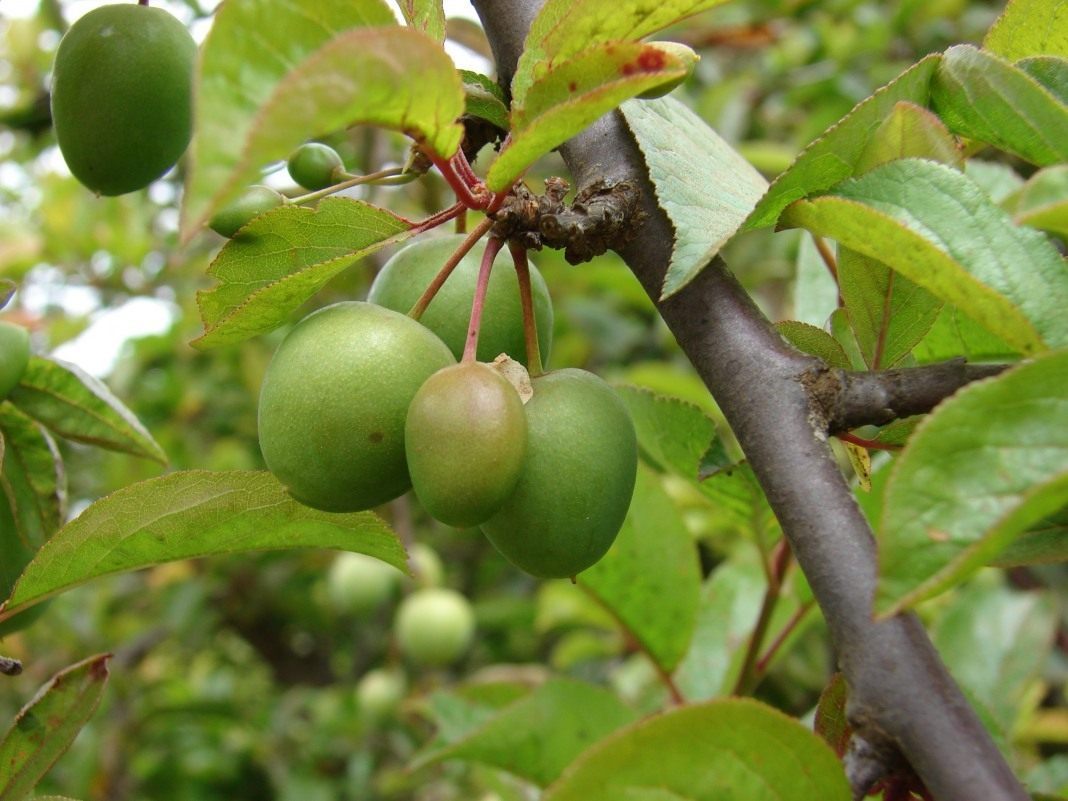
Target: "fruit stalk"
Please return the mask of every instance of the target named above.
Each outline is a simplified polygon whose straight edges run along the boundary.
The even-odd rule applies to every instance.
[[[470,363],[476,360],[478,337],[485,304],[485,299],[494,260],[503,246],[503,241],[492,236],[488,242],[482,258],[478,279],[476,286],[462,360],[463,363]],[[529,274],[528,276],[528,295],[529,293]]]
[[[357,175],[325,188],[291,198],[291,202],[301,204],[315,201],[327,196],[352,187],[398,176],[403,173],[403,168],[394,167],[380,170],[364,175]]]
[[[535,315],[532,299],[532,294],[529,265],[527,260],[526,249],[517,244],[510,242],[509,247],[515,267],[519,284],[524,326],[524,331],[528,368],[531,378],[543,374]]]
[[[450,275],[463,258],[490,229],[494,223],[491,219],[486,218],[469,233],[467,237],[445,263],[428,287],[409,311],[408,316],[415,320],[419,320],[425,310]]]

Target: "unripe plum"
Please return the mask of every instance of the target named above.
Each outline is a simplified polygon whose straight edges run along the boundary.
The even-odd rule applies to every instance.
[[[338,176],[344,171],[343,161],[337,151],[325,144],[311,141],[299,147],[290,157],[287,163],[288,173],[298,185],[310,190],[319,190],[336,184],[339,180]]]
[[[96,8],[75,22],[61,40],[54,63],[51,99],[52,115],[58,143],[69,169],[85,186],[103,195],[117,195],[143,188],[171,168],[186,149],[192,132],[192,79],[197,46],[184,26],[167,11],[130,2]]]
[[[447,367],[431,376],[415,395],[406,419],[405,440],[409,468],[416,495],[432,517],[451,526],[472,527],[484,522],[498,510],[517,484],[526,451],[526,419],[518,392],[499,372],[484,363],[470,362]]]
[[[287,200],[282,194],[266,186],[256,185],[250,187],[241,195],[213,215],[208,226],[221,235],[229,238],[234,236],[243,227],[256,217],[284,204]]]
[[[378,273],[368,295],[368,301],[405,313],[415,304],[431,281],[466,236],[458,234],[421,239],[399,250]],[[506,254],[497,258],[488,288],[476,357],[488,363],[504,352],[519,362],[527,363],[518,280],[509,258]],[[462,356],[480,263],[486,244],[483,239],[463,258],[423,314],[420,321],[437,334],[450,348],[458,360]],[[547,364],[551,348],[553,313],[547,285],[532,263],[530,269],[533,301],[542,361]]]
[[[370,671],[363,676],[356,687],[357,702],[360,715],[372,723],[379,723],[394,713],[404,698],[407,688],[407,682],[403,673],[397,669],[379,668]]]
[[[519,568],[538,577],[571,577],[594,564],[607,552],[623,523],[632,496],[637,470],[637,447],[635,431],[627,409],[611,387],[595,375],[582,370],[564,368],[533,379],[534,394],[524,407],[528,425],[528,451],[516,489],[497,513],[480,527],[501,554]]]
[[[5,322],[0,322],[0,400],[4,399],[19,382],[28,364],[30,354],[28,330],[20,326]]]
[[[398,610],[394,625],[394,633],[401,652],[414,663],[430,667],[442,667],[455,661],[465,652],[472,642],[475,626],[474,614],[469,603],[464,596],[452,590],[440,588],[418,590],[404,600]]]
[[[318,310],[298,323],[279,347],[267,369],[261,389],[258,418],[260,445],[267,466],[301,503],[328,511],[354,511],[371,508],[401,495],[411,486],[404,452],[404,425],[408,407],[417,390],[432,374],[454,361],[449,349],[429,330],[402,314],[365,302],[343,302]]]
[[[400,582],[403,574],[392,566],[380,560],[361,553],[343,552],[336,557],[327,574],[327,597],[334,611],[344,614],[366,614],[381,606],[390,599]]]

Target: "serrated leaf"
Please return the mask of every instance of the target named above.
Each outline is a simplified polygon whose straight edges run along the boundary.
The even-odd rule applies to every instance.
[[[665,671],[672,671],[688,650],[696,619],[700,588],[700,571],[696,547],[677,509],[664,490],[659,478],[640,466],[630,509],[613,546],[601,560],[578,576],[579,584],[590,591],[634,638],[648,655]]]
[[[732,699],[680,708],[638,723],[607,738],[584,753],[558,782],[548,789],[543,801],[618,801],[631,788],[658,787],[698,801],[722,801],[725,797],[756,801],[846,801],[852,797],[841,765],[827,745],[795,720],[754,700]]]
[[[792,345],[803,352],[816,356],[824,361],[828,366],[847,370],[851,369],[849,358],[842,346],[836,339],[824,330],[812,325],[797,321],[779,321],[775,326],[779,333]]]
[[[268,472],[234,472],[185,471],[145,481],[124,488],[96,502],[57,532],[40,550],[22,574],[9,600],[0,606],[0,621],[34,603],[99,577],[183,559],[253,551],[304,548],[331,548],[366,553],[407,572],[405,553],[397,539],[381,519],[370,512],[338,514],[323,512],[298,504]]]
[[[1025,72],[1032,77],[1048,90],[1060,103],[1068,105],[1068,58],[1049,56],[1036,56],[1018,61],[1015,66]]]
[[[993,333],[1026,354],[1068,344],[1068,319],[1062,312],[1068,305],[1068,272],[1060,255],[1043,234],[1016,226],[969,178],[947,167],[923,160],[910,159],[888,163],[857,179],[842,182],[830,195],[795,203],[783,214],[783,224],[803,227],[881,261],[941,299],[953,303]]]
[[[439,42],[444,40],[446,24],[445,15],[442,0],[396,0],[408,25],[424,33],[430,38]]]
[[[166,464],[166,454],[140,422],[104,384],[75,365],[57,360],[33,356],[18,386],[11,393],[10,400],[24,412],[63,438],[151,459]]]
[[[422,756],[415,764],[420,765],[450,759],[480,762],[508,771],[542,787],[554,781],[575,758],[590,745],[637,718],[636,713],[623,705],[616,695],[603,688],[570,679],[553,678],[527,696],[510,705],[451,745]]]
[[[1003,201],[1002,205],[1012,214],[1015,222],[1055,233],[1064,238],[1068,238],[1068,165],[1058,165],[1043,169],[1034,174],[1021,188]]]
[[[626,405],[637,432],[639,448],[644,459],[661,470],[675,473],[691,480],[696,480],[702,458],[712,442],[718,438],[714,422],[697,406],[681,399],[658,394],[636,386],[617,386],[617,393]]]
[[[675,232],[671,258],[663,284],[661,299],[668,297],[691,282],[738,230],[768,187],[767,180],[697,115],[675,98],[665,97],[660,99],[627,101],[620,109],[643,155],[660,208],[667,213]]]
[[[859,104],[800,153],[790,168],[777,177],[744,224],[743,231],[775,224],[784,209],[795,201],[830,188],[852,175],[872,136],[898,102],[905,101],[924,106],[929,100],[931,79],[941,59],[941,55],[933,54],[926,57]]]
[[[1045,564],[1068,561],[1068,507],[1065,507],[1018,536],[1013,543],[995,557],[989,564],[1000,567],[1012,567],[1037,564]]]
[[[878,542],[880,573],[876,601],[877,612],[890,615],[957,584],[1007,546],[1017,534],[1068,503],[1068,429],[1062,423],[1068,416],[1068,350],[1042,356],[989,380],[970,385],[942,404],[919,426],[895,466],[887,486]]]
[[[533,83],[521,102],[513,98],[510,139],[489,169],[485,183],[494,191],[506,190],[532,163],[580,132],[595,120],[627,99],[686,75],[689,68],[679,56],[654,46],[633,42],[594,45],[558,63]]]
[[[383,0],[247,0],[220,5],[201,50],[195,81],[195,130],[189,152],[191,165],[182,211],[182,232],[188,239],[213,212],[244,187],[231,176],[244,155],[245,144],[257,124],[260,109],[267,103],[278,83],[308,56],[344,30],[366,25],[377,26],[393,25],[397,20]]]
[[[943,302],[902,275],[893,271],[880,260],[870,258],[849,248],[840,248],[838,256],[838,275],[844,305],[866,365],[871,369],[886,369],[898,365],[926,335],[933,325],[943,306]]]
[[[751,468],[747,462],[740,462],[728,468],[720,470],[698,484],[698,488],[702,494],[713,503],[717,513],[727,519],[741,532],[751,532],[755,517],[771,516],[771,512],[762,489]]]
[[[595,45],[618,41],[637,41],[685,18],[722,4],[726,0],[663,0],[659,2],[642,0],[548,0],[541,8],[530,26],[512,83],[512,95],[514,103],[521,104],[534,83],[559,62]]]
[[[931,84],[931,102],[934,110],[954,133],[988,143],[1040,166],[1068,161],[1068,137],[1061,135],[1068,127],[1068,107],[1029,74],[996,56],[968,45],[958,45],[946,51]]]
[[[253,220],[220,251],[207,272],[221,283],[212,290],[198,292],[198,302],[206,332],[192,344],[204,348],[234,343],[276,328],[332,278],[361,258],[386,245],[401,241],[411,235],[411,223],[388,211],[359,201],[345,198],[326,198],[314,209],[296,206],[279,207]]]
[[[40,688],[35,697],[17,715],[14,722],[0,743],[0,801],[21,801],[31,793],[39,781],[66,750],[96,709],[107,683],[109,653],[92,657],[62,670]]]
[[[1068,8],[1059,0],[1010,0],[1005,10],[988,31],[983,43],[984,48],[1011,60],[1033,55],[1050,54],[1068,57]]]
[[[919,105],[906,101],[899,101],[872,136],[855,167],[855,174],[860,175],[887,162],[904,158],[928,158],[963,170],[964,164],[963,154],[956,141],[936,115]]]
[[[19,556],[36,552],[60,525],[64,515],[65,481],[58,450],[48,433],[37,423],[9,403],[0,403],[0,434],[4,441],[2,470],[0,474],[0,487],[11,515],[13,530],[0,532],[8,542],[3,552],[5,556],[0,574],[6,576],[11,571],[17,573],[25,562],[19,562]],[[11,586],[6,582],[1,588],[6,592]]]
[[[467,70],[460,70],[465,96],[465,115],[485,120],[503,130],[509,130],[509,108],[503,92],[495,81],[487,76]]]

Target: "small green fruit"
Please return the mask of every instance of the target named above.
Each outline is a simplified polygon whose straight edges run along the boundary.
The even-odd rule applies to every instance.
[[[409,311],[450,256],[464,239],[464,234],[421,239],[398,251],[379,272],[369,292],[368,301],[405,313]],[[509,258],[506,254],[497,258],[488,288],[476,359],[489,363],[503,352],[522,363],[527,364],[518,281]],[[450,347],[457,359],[462,358],[477,277],[485,244],[483,239],[464,257],[419,320],[434,332]],[[540,273],[531,265],[531,284],[542,362],[548,364],[552,335],[553,311],[547,287]]]
[[[526,451],[526,421],[522,403],[516,389],[492,367],[479,363],[466,363],[447,367],[431,376],[416,394],[408,411],[405,432],[406,449],[413,487],[421,503],[435,519],[455,527],[473,527],[485,521],[499,509],[516,485]]]
[[[637,471],[637,448],[635,430],[625,405],[605,382],[587,371],[566,368],[533,379],[534,395],[525,406],[528,426],[528,451],[517,487],[498,513],[480,527],[498,550],[514,565],[533,575],[547,578],[573,576],[597,562],[610,547],[622,525],[631,500]]]
[[[343,161],[337,151],[327,145],[315,141],[301,146],[290,157],[287,164],[289,174],[298,185],[310,190],[319,190],[336,184],[339,180],[338,176],[344,171]]]
[[[274,189],[259,184],[250,187],[239,197],[213,215],[209,222],[209,227],[221,235],[230,238],[253,219],[285,203],[287,199]]]
[[[648,90],[638,95],[639,99],[653,99],[665,96],[683,84],[693,73],[700,56],[689,47],[680,43],[665,41],[663,42],[648,42],[645,46],[654,48],[674,58],[681,60],[687,69],[687,73],[669,82]]]
[[[438,587],[443,583],[445,576],[445,569],[440,557],[431,547],[422,543],[415,543],[409,548],[408,567],[412,574],[412,581],[416,586],[427,588]]]
[[[327,573],[327,597],[332,607],[337,613],[363,615],[373,611],[388,601],[399,585],[402,574],[396,568],[370,556],[358,553],[345,552],[338,555]]]
[[[370,671],[363,676],[357,685],[356,690],[357,703],[360,715],[373,724],[377,724],[391,716],[397,710],[407,691],[407,682],[403,673],[398,670],[379,668]]]
[[[166,11],[129,2],[94,9],[73,24],[60,42],[54,65],[51,100],[53,120],[59,146],[72,173],[87,187],[103,195],[117,195],[143,188],[171,168],[187,148],[192,128],[192,78],[197,46],[184,26]]]
[[[468,601],[457,592],[447,589],[436,588],[419,590],[404,600],[399,608],[395,622],[394,631],[400,650],[414,663],[430,667],[440,667],[456,661],[470,646],[475,628],[474,614]]]
[[[5,322],[0,322],[0,400],[4,399],[19,382],[27,367],[30,354],[28,331],[20,326]]]
[[[321,309],[298,323],[281,344],[268,367],[262,384],[258,417],[260,445],[267,466],[298,501],[326,511],[355,511],[371,508],[401,495],[411,486],[404,451],[404,423],[410,401],[429,376],[454,361],[447,347],[430,331],[404,315],[368,303],[344,302]]]

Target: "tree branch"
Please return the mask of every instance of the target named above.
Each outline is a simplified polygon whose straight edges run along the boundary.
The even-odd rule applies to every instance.
[[[617,114],[607,115],[560,149],[580,188],[601,181],[610,185],[630,180],[642,188],[643,225],[621,254],[651,298],[723,411],[757,476],[826,617],[841,667],[850,687],[850,719],[858,733],[878,753],[900,750],[938,801],[1025,801],[1028,797],[941,662],[916,616],[904,615],[877,624],[872,621],[872,603],[876,581],[876,549],[871,530],[830,452],[825,429],[813,420],[811,398],[800,376],[824,366],[818,360],[793,350],[781,338],[719,258],[714,259],[687,287],[664,302],[658,300],[673,241],[672,225],[656,204],[637,146]],[[474,0],[493,49],[503,84],[509,82],[529,24],[540,3],[521,0]]]

